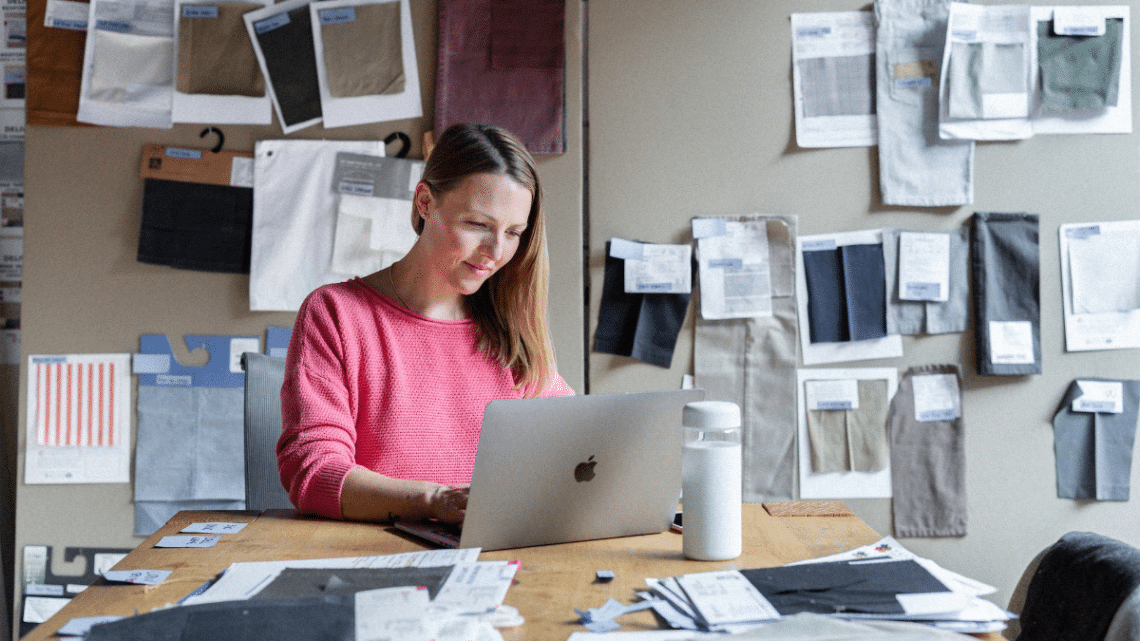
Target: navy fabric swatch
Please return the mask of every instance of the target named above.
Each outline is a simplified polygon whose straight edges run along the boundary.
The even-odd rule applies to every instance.
[[[829,249],[803,252],[803,261],[808,292],[808,307],[810,339],[812,343],[841,342],[875,339],[886,336],[886,284],[882,244],[858,244]]]

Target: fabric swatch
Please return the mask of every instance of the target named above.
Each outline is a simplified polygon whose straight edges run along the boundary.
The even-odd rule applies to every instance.
[[[1038,40],[1038,64],[1041,76],[1041,106],[1044,111],[1057,113],[1104,108],[1117,105],[1118,100],[1122,57],[1128,53],[1123,50],[1123,18],[1107,18],[1105,22],[1105,34],[1098,36],[1059,36],[1054,33],[1051,20],[1037,22]]]
[[[1073,411],[1073,402],[1084,393],[1075,379],[1070,385],[1053,418],[1058,498],[1129,501],[1133,451],[1140,398],[1140,380],[1121,380],[1123,392],[1121,413]],[[1083,378],[1090,381],[1106,381],[1099,378]]]
[[[265,95],[264,80],[242,16],[246,12],[261,8],[261,4],[238,2],[219,2],[204,4],[182,4],[179,19],[176,89],[181,93],[261,97]],[[206,15],[198,17],[195,8],[201,8]]]
[[[859,408],[847,410],[807,410],[807,429],[811,443],[812,472],[817,473],[846,472],[875,472],[885,469],[889,461],[886,436],[887,398],[887,380],[858,380]]]
[[[963,226],[950,232],[949,268],[949,289],[946,301],[901,300],[899,296],[899,230],[883,228],[883,249],[887,288],[887,334],[913,335],[964,332],[968,329],[970,304],[969,269],[969,227]]]
[[[809,325],[812,343],[854,341],[880,338],[886,335],[886,291],[882,244],[846,245],[830,250],[803,251],[803,258],[808,294]]]
[[[337,98],[401,93],[405,87],[401,41],[400,2],[366,3],[333,9],[319,9],[324,62],[331,96]],[[351,19],[326,19],[326,14],[343,15],[351,14]]]
[[[895,535],[901,537],[963,536],[967,534],[968,513],[967,509],[964,426],[961,417],[948,421],[919,422],[915,419],[914,376],[929,374],[960,374],[955,365],[929,365],[909,368],[905,373],[892,400],[887,420],[893,497],[892,504]]]
[[[141,262],[191,270],[245,274],[249,273],[253,203],[253,188],[237,187],[151,179],[145,179],[137,259]]]
[[[1038,216],[1033,214],[976,212],[972,219],[971,248],[976,365],[979,375],[1020,375],[1041,374],[1040,318],[1040,282]]]

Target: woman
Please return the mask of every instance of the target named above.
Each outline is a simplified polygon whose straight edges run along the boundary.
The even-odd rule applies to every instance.
[[[519,141],[501,129],[480,125],[456,125],[446,130],[432,150],[414,194],[412,220],[418,238],[406,256],[389,267],[365,277],[317,288],[300,307],[288,352],[282,398],[284,430],[276,448],[282,481],[299,511],[352,520],[438,519],[445,522],[462,522],[485,405],[493,399],[574,394],[556,371],[547,323],[548,263],[540,186],[533,160]]]

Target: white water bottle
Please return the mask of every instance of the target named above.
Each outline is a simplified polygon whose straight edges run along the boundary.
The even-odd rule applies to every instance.
[[[682,461],[683,551],[685,558],[713,561],[736,558],[742,551],[742,458],[740,409],[735,403],[718,401],[701,401],[687,404],[683,411],[684,440]]]

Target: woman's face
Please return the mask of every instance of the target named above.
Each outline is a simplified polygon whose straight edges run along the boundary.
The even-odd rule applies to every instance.
[[[467,177],[453,189],[435,196],[425,182],[418,183],[415,196],[417,209],[425,222],[420,237],[446,281],[454,290],[464,295],[474,294],[488,278],[512,259],[519,247],[521,237],[527,226],[532,200],[531,191],[509,177],[497,174],[479,173]]]

